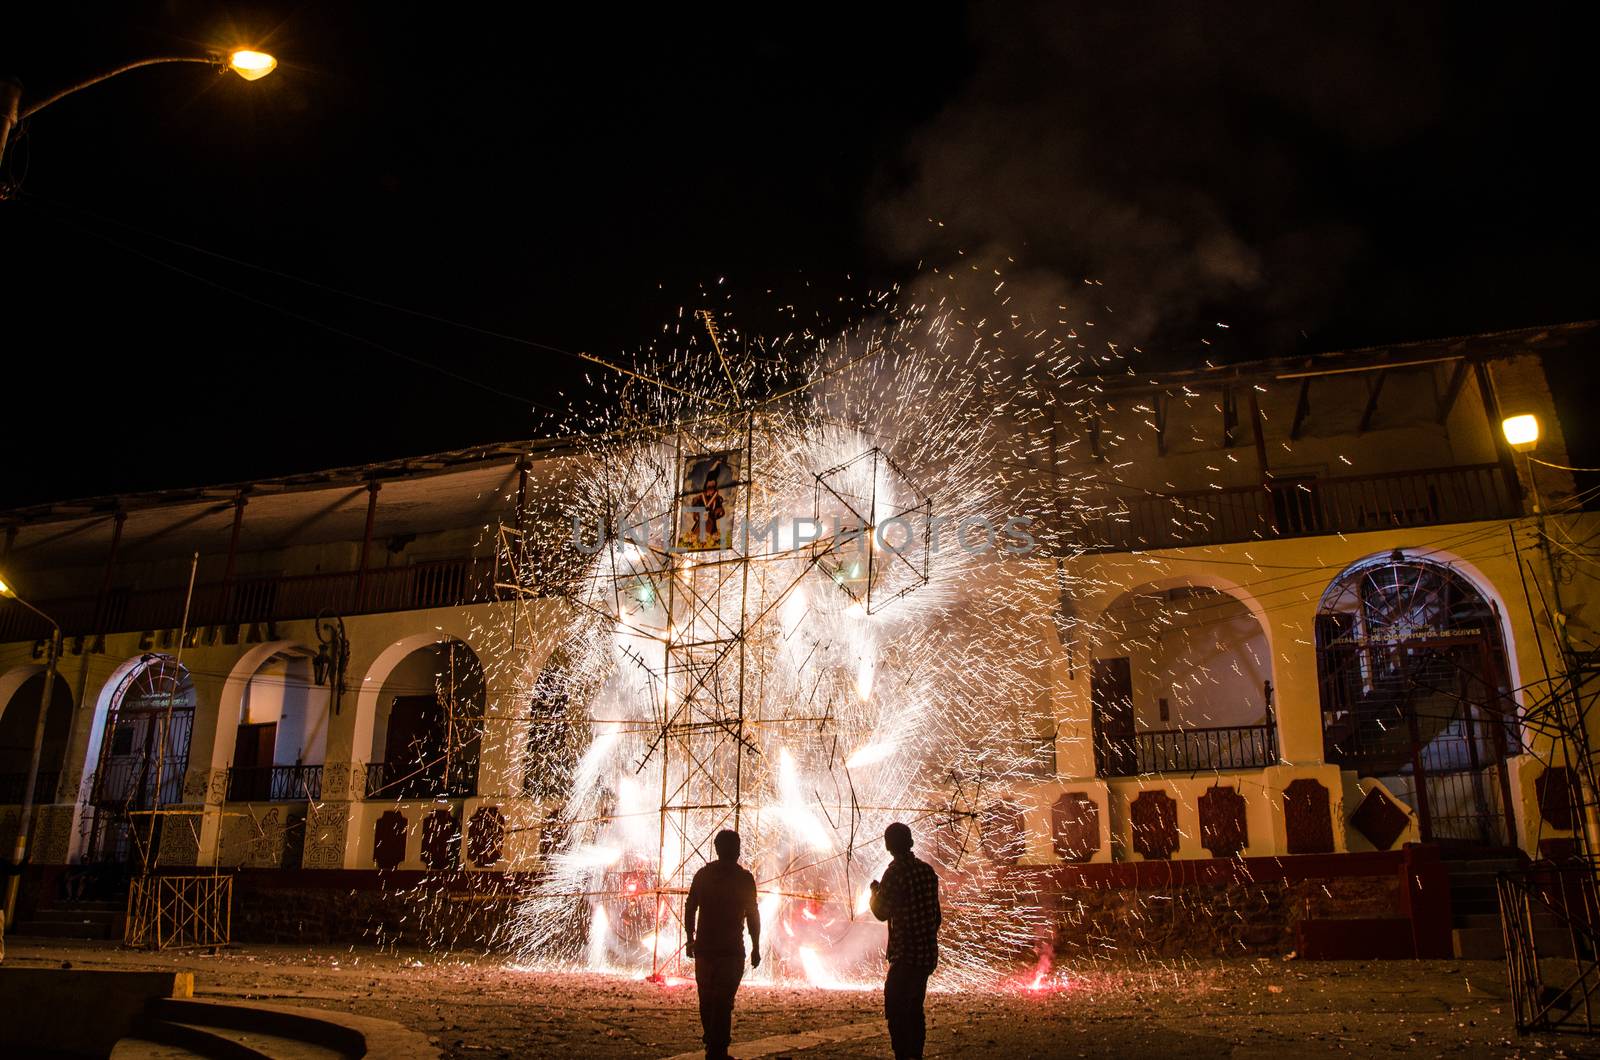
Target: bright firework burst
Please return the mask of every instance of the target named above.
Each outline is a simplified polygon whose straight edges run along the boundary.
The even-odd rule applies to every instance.
[[[562,705],[530,753],[529,772],[562,806],[543,826],[544,871],[537,892],[520,907],[513,942],[521,962],[666,974],[682,970],[682,898],[720,828],[737,828],[762,897],[764,977],[838,987],[876,975],[885,932],[865,909],[869,884],[889,863],[880,838],[889,821],[906,820],[945,883],[942,976],[948,981],[986,980],[1049,938],[1048,914],[1034,896],[1016,894],[984,852],[984,813],[1011,789],[1048,775],[1054,748],[1046,629],[1064,587],[1058,565],[1061,503],[1074,487],[1041,477],[1021,439],[1046,377],[1055,388],[1076,369],[1076,350],[1013,325],[1005,334],[1030,348],[1022,357],[984,341],[984,321],[966,322],[953,305],[879,316],[885,322],[812,347],[803,378],[788,378],[768,348],[725,341],[708,313],[700,335],[648,372],[630,373],[603,420],[581,432],[586,450],[563,489],[570,541],[502,532],[509,579],[528,599],[559,583],[578,606],[560,647],[537,667],[520,663],[534,637],[513,617],[498,661],[537,701]]]

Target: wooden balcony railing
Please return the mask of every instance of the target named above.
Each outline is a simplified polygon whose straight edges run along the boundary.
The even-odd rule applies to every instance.
[[[319,765],[291,765],[245,768],[229,768],[227,775],[227,800],[232,802],[283,801],[313,801],[321,798],[323,767]]]
[[[1516,517],[1520,513],[1501,464],[1485,464],[1360,476],[1273,479],[1268,485],[1115,497],[1103,509],[1081,520],[1083,543],[1099,551],[1127,551],[1330,534]]]
[[[1126,736],[1098,735],[1096,742],[1097,773],[1104,778],[1167,773],[1190,773],[1210,770],[1257,769],[1279,764],[1276,727],[1270,723],[1250,726],[1145,730]]]
[[[311,618],[324,611],[345,615],[437,608],[488,602],[495,599],[493,558],[470,557],[369,570],[364,580],[355,572],[238,578],[230,582],[197,585],[188,624],[192,628]],[[102,601],[93,596],[41,601],[39,607],[58,621],[67,636],[137,630],[178,629],[183,619],[185,587],[110,592]],[[0,643],[39,639],[46,636],[49,628],[31,612],[9,600],[0,600]]]

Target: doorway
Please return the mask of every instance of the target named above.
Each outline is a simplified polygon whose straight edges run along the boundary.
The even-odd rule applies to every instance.
[[[1131,666],[1129,657],[1093,660],[1091,671],[1091,698],[1093,709],[1093,733],[1097,772],[1100,776],[1128,776],[1138,772]]]

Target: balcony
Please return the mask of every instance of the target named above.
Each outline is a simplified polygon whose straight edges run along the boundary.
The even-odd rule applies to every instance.
[[[229,768],[227,772],[227,802],[314,801],[321,798],[323,766],[319,765],[291,765],[247,768]]]
[[[1099,736],[1096,750],[1097,774],[1102,777],[1125,777],[1153,774],[1256,769],[1277,765],[1279,761],[1276,727],[1269,723],[1249,726],[1144,730],[1129,736]]]
[[[461,760],[453,763],[448,781],[444,775],[445,769],[442,760],[425,766],[412,763],[375,762],[366,765],[365,799],[370,800],[408,800],[443,798],[470,798],[476,794],[476,760]]]
[[[196,586],[188,627],[259,623],[313,618],[325,611],[345,616],[485,603],[495,599],[493,558],[466,558],[368,570],[364,581],[354,572],[244,578]],[[38,607],[58,620],[67,636],[125,631],[177,629],[183,622],[186,587],[171,588],[111,592],[101,601],[94,595],[42,601]],[[0,600],[0,643],[41,639],[48,635],[48,626],[13,600]]]
[[[1377,530],[1517,517],[1520,513],[1501,464],[1485,464],[1357,476],[1274,479],[1266,485],[1114,497],[1105,509],[1082,522],[1083,541],[1097,551],[1133,551]]]

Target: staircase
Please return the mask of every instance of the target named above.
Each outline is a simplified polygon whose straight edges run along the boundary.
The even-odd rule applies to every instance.
[[[151,1001],[133,1034],[120,1040],[110,1055],[116,1060],[148,1060],[199,1057],[257,1060],[336,1060],[347,1058],[437,1057],[437,1051],[424,1035],[386,1020],[360,1017],[344,1013],[272,1005],[164,997]]]
[[[1504,960],[1506,955],[1495,880],[1499,873],[1523,869],[1522,859],[1507,857],[1445,861],[1449,874],[1453,926],[1452,933],[1454,954],[1459,959],[1488,960]],[[1535,911],[1533,915],[1534,940],[1540,956],[1571,956],[1571,938],[1551,913]]]
[[[19,920],[14,926],[7,929],[9,934],[22,937],[60,938],[94,940],[119,940],[123,937],[126,912],[126,902],[87,900],[46,900],[26,919]]]

